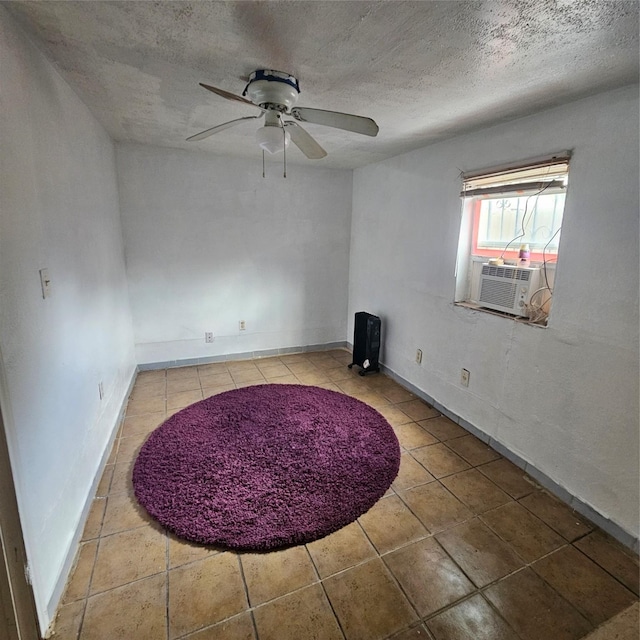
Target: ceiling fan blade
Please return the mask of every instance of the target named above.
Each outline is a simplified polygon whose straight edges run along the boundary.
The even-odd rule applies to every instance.
[[[284,125],[290,133],[291,140],[303,153],[308,159],[320,159],[326,157],[327,153],[308,132],[295,122],[291,121],[286,121]]]
[[[202,87],[220,96],[229,100],[236,101],[256,107],[257,105],[243,97],[209,85],[203,83],[199,83]]]
[[[379,130],[378,125],[370,118],[338,112],[302,107],[295,107],[291,109],[291,115],[298,121],[306,122],[328,126],[371,136],[376,136]]]
[[[198,141],[206,138],[218,132],[234,126],[244,121],[260,118],[265,114],[263,112],[256,116],[248,116],[233,120],[216,126],[194,135],[186,139],[188,141]]]

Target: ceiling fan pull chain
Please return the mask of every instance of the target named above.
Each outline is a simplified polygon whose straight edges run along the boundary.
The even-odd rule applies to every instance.
[[[287,148],[286,132],[284,126],[282,126],[283,136],[283,154],[284,172],[283,177],[285,178],[287,177],[286,172],[286,146]]]
[[[262,177],[265,178],[265,152],[263,148],[262,153]]]

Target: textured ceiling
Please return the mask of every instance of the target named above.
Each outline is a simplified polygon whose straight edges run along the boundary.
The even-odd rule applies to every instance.
[[[381,129],[376,139],[314,125],[304,126],[330,153],[324,160],[308,161],[296,148],[288,154],[288,161],[323,167],[355,168],[441,139],[520,116],[610,88],[638,82],[638,2],[634,0],[511,0],[422,2],[384,1],[152,2],[53,1],[2,2],[54,64],[115,140],[259,158],[261,154],[253,138],[258,124],[250,121],[199,142],[186,143],[184,138],[220,123],[255,113],[252,107],[227,101],[198,87],[200,81],[240,94],[250,72],[257,68],[277,69],[296,75],[302,88],[298,105],[355,113],[375,118]]]

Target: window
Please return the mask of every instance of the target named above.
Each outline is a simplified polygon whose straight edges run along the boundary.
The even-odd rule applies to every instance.
[[[569,152],[519,166],[463,175],[463,208],[456,279],[456,301],[504,313],[540,324],[546,324],[551,306],[556,263],[558,256],[568,180]]]

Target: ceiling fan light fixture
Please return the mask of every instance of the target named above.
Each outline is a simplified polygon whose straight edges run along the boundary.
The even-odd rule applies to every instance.
[[[284,151],[285,148],[288,147],[291,139],[289,132],[285,130],[283,131],[282,127],[265,125],[265,126],[259,128],[256,133],[256,140],[261,148],[271,154],[273,154]]]

